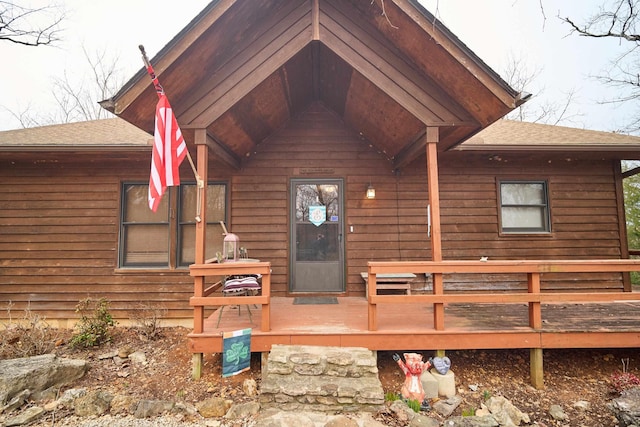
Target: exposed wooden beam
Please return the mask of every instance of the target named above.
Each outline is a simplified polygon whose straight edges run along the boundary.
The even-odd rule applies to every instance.
[[[467,125],[473,122],[471,115],[443,93],[441,89],[414,69],[401,57],[357,25],[341,12],[324,4],[321,13],[321,40],[347,63],[374,83],[383,91],[424,123],[444,126]]]
[[[179,114],[185,128],[208,126],[232,107],[241,99],[273,73],[311,41],[311,27],[308,21],[300,19],[281,33],[264,48],[257,52],[245,52],[217,73],[220,77],[215,77],[210,85],[210,90],[184,113]]]
[[[320,39],[319,32],[319,0],[310,0],[312,3],[312,21],[313,33],[312,38],[316,41]]]
[[[460,42],[456,39],[451,38],[448,31],[443,31],[444,26],[434,19],[428,19],[426,15],[415,6],[411,0],[393,0],[393,3],[403,12],[408,16],[444,49],[469,71],[470,75],[477,79],[499,99],[503,104],[509,108],[516,108],[518,100],[520,99],[519,95],[514,96],[505,82]],[[389,12],[391,5],[387,5],[387,12]]]
[[[225,163],[237,170],[240,169],[241,162],[235,155],[231,153],[227,150],[225,145],[210,135],[208,133],[206,139],[206,144],[216,157]]]
[[[162,82],[162,74],[168,68],[205,32],[239,0],[220,0],[220,1],[209,4],[196,23],[190,24],[190,28],[186,31],[181,32],[182,37],[173,41],[162,50],[157,56],[152,59],[152,63],[156,74]],[[111,106],[113,114],[119,115],[125,110],[151,85],[146,70],[142,69],[139,73],[139,77],[131,83],[128,89],[117,99],[113,99]]]
[[[408,164],[412,161],[418,156],[423,154],[425,149],[426,144],[425,131],[421,131],[412,140],[412,141],[403,148],[403,150],[396,155],[393,160],[393,164],[394,170],[400,169]]]
[[[622,173],[622,178],[627,178],[635,175],[639,173],[640,173],[640,167],[637,167],[626,171]]]
[[[321,49],[320,42],[313,42],[311,46],[312,62],[312,78],[313,92],[314,100],[320,100],[320,51]]]

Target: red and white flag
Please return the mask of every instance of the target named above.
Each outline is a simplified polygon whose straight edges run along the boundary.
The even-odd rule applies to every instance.
[[[159,100],[156,109],[154,140],[152,155],[148,199],[150,209],[155,213],[167,186],[176,186],[180,184],[179,167],[187,154],[187,147],[166,95],[162,91],[159,95]]]

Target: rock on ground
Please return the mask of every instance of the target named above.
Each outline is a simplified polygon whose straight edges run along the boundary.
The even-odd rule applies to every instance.
[[[0,360],[0,405],[4,405],[9,400],[25,390],[35,393],[43,391],[53,387],[57,388],[69,384],[83,376],[89,367],[86,360],[63,359],[51,354],[17,359]]]

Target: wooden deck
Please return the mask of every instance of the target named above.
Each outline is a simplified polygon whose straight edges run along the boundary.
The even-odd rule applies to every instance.
[[[545,273],[570,275],[579,272],[627,272],[640,270],[640,260],[514,261],[368,262],[367,297],[336,297],[337,304],[294,304],[295,298],[275,297],[270,296],[270,263],[237,265],[191,265],[191,274],[195,279],[195,292],[190,302],[194,309],[194,331],[188,336],[190,350],[193,354],[193,377],[200,377],[203,353],[220,353],[223,347],[222,332],[252,328],[251,351],[256,352],[269,352],[273,344],[363,347],[373,350],[450,350],[530,348],[532,385],[543,388],[543,348],[640,348],[640,292],[543,292],[541,288],[542,278]],[[443,274],[478,274],[483,272],[520,273],[526,276],[527,292],[444,293]],[[376,275],[403,273],[432,274],[434,291],[430,294],[406,295],[378,295],[376,285]],[[218,275],[262,273],[262,295],[225,298],[214,296],[215,286],[205,286],[205,278]],[[205,319],[205,308],[226,305],[218,326],[219,309]],[[251,317],[246,307],[251,307]]]
[[[435,331],[433,323],[433,308],[427,305],[405,304],[379,304],[377,311],[379,329],[369,332],[367,325],[368,301],[363,297],[338,297],[338,304],[296,305],[293,298],[271,298],[271,331],[260,331],[261,306],[252,307],[252,323],[245,306],[238,308],[227,307],[223,312],[219,327],[217,310],[206,320],[203,334],[189,334],[190,351],[194,353],[222,352],[222,333],[239,329],[252,328],[252,352],[268,352],[273,344],[295,344],[333,346],[359,346],[377,350],[418,350],[491,349],[526,348],[589,348],[640,347],[640,301],[624,301],[604,303],[558,303],[542,304],[542,329],[535,330],[528,326],[528,305],[520,303],[506,304],[449,304],[445,306],[446,331]]]

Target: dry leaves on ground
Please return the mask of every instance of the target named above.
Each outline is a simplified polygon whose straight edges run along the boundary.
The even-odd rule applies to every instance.
[[[636,349],[583,350],[544,350],[545,390],[536,390],[529,384],[529,350],[498,350],[448,351],[447,356],[451,359],[458,392],[464,401],[453,415],[458,415],[478,408],[488,396],[503,395],[522,411],[528,413],[532,421],[542,425],[557,425],[549,414],[549,407],[553,404],[561,405],[571,421],[562,425],[596,426],[615,425],[615,421],[605,404],[614,397],[611,386],[611,375],[622,370],[622,359],[629,359],[629,371],[640,376],[640,356]],[[186,338],[189,330],[185,328],[163,328],[158,339],[148,340],[134,328],[117,327],[113,333],[113,341],[98,348],[76,350],[66,345],[59,346],[56,351],[59,355],[90,360],[91,370],[72,387],[102,388],[114,393],[130,394],[138,398],[182,401],[192,404],[211,396],[230,398],[238,402],[244,400],[242,384],[245,379],[253,378],[260,384],[260,353],[252,354],[251,371],[222,379],[220,355],[205,355],[202,379],[196,381],[191,378],[191,355],[188,351]],[[386,392],[398,393],[404,380],[404,375],[393,360],[391,352],[378,352],[379,376]],[[146,366],[128,362],[118,366],[112,359],[101,360],[98,356],[127,346],[133,351],[144,351],[147,361]],[[587,411],[575,408],[574,404],[580,401],[590,402]],[[429,351],[423,351],[425,358],[433,354]]]

